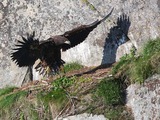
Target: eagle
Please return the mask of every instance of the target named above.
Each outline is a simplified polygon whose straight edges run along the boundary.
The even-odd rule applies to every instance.
[[[110,13],[100,20],[96,20],[96,21],[90,24],[86,25],[82,25],[64,33],[64,34],[53,36],[47,39],[48,40],[39,41],[39,39],[35,38],[35,32],[32,33],[34,34],[28,34],[27,32],[27,36],[26,38],[22,36],[22,41],[18,40],[18,43],[16,44],[14,49],[12,49],[13,51],[11,54],[11,59],[20,67],[32,67],[35,63],[35,61],[39,59],[40,60],[39,64],[37,64],[35,68],[41,75],[49,73],[55,74],[59,72],[65,63],[61,58],[61,51],[65,51],[73,47],[74,47],[84,41],[90,33],[92,31],[101,23],[107,19],[111,14],[113,10],[113,7],[112,9],[110,12]],[[50,72],[45,72],[48,71]]]

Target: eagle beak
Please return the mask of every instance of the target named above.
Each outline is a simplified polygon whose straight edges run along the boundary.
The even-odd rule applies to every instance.
[[[71,45],[71,42],[68,40],[63,43],[70,45]]]

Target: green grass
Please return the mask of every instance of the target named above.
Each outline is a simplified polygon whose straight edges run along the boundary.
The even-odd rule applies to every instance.
[[[62,108],[63,108],[65,104],[68,100],[68,99],[64,90],[62,89],[60,89],[54,90],[53,89],[48,92],[43,92],[38,94],[38,99],[41,100],[44,105],[44,106],[48,108],[49,104],[54,104],[59,112]]]
[[[154,55],[155,54],[160,52],[160,38],[156,38],[158,39],[151,40],[147,42],[144,46],[144,48],[142,52],[142,53],[144,57],[148,57],[148,58]]]
[[[131,53],[122,57],[118,63],[113,67],[112,71],[113,75],[118,75],[119,77],[124,76],[127,78],[130,83],[138,82],[139,83],[143,83],[145,79],[146,79],[156,73],[160,73],[160,67],[160,38],[157,38],[157,39],[149,41],[149,42],[145,44],[143,49],[139,56],[135,56],[133,53],[135,52],[133,51],[131,51]]]
[[[102,80],[98,86],[96,92],[97,95],[103,99],[104,103],[106,103],[108,105],[115,105],[122,104],[122,95],[121,91],[122,93],[121,88],[122,90],[120,82],[118,79],[112,78],[106,78]]]
[[[124,105],[125,105],[125,100],[126,98],[125,89],[123,85],[123,82],[119,79],[117,79],[113,77],[108,77],[110,78],[104,78],[97,86],[95,90],[94,92],[93,90],[93,95],[92,97],[93,101],[97,101],[95,102],[94,102],[90,105],[94,105],[87,112],[97,114],[102,114],[107,118],[111,120],[118,120],[121,116],[121,119],[124,115],[123,113],[125,110],[126,109]],[[131,117],[128,113],[128,116],[125,117],[121,120],[128,118],[129,116],[129,120]],[[101,107],[97,107],[97,105],[101,105]]]
[[[69,87],[74,84],[75,80],[75,77],[68,78],[66,77],[63,77],[59,78],[54,81],[53,80],[52,86],[53,86],[51,90],[47,92],[46,91],[39,93],[38,97],[45,103],[46,103],[47,106],[48,104],[49,103],[54,103],[56,106],[58,110],[60,110],[64,107],[68,100],[68,94],[70,94],[66,91],[68,87]]]
[[[16,87],[5,87],[7,88],[0,89],[0,97],[3,95],[9,94],[9,93],[13,92],[14,89],[16,89]]]
[[[27,91],[21,91],[15,90],[18,88],[14,87],[5,87],[7,88],[0,89],[0,118],[3,119],[13,119],[17,118],[22,119],[23,115],[21,113],[21,117],[20,117],[19,113],[15,113],[22,108],[19,107],[24,105],[23,104],[25,103],[19,104],[23,101],[24,103],[24,98],[25,99],[27,95]]]
[[[9,108],[13,106],[15,102],[16,102],[21,98],[26,96],[27,94],[27,92],[25,91],[19,91],[5,95],[1,96],[0,99],[0,109]]]
[[[84,67],[77,62],[72,62],[74,63],[69,63],[65,65],[64,64],[64,68],[65,72],[69,72],[74,70],[78,70]]]

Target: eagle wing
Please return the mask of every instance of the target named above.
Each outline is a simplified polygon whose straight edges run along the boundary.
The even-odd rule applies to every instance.
[[[39,57],[39,41],[36,39],[34,39],[35,34],[34,31],[32,35],[27,34],[27,40],[26,38],[22,36],[22,40],[24,41],[18,41],[18,44],[14,46],[18,47],[11,50],[15,50],[11,53],[11,58],[19,67],[28,66],[32,66]]]
[[[99,20],[96,21],[88,25],[82,25],[78,27],[66,32],[62,35],[61,36],[68,39],[70,41],[70,45],[64,45],[62,46],[62,50],[64,50],[64,51],[77,45],[84,41],[86,39],[90,32],[94,30],[99,24],[107,19],[111,14],[113,10],[113,7],[109,14],[104,17],[103,19]]]

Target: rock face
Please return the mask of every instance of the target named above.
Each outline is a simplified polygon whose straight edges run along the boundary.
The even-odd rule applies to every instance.
[[[104,0],[75,0],[49,0],[45,1],[39,0],[9,0],[1,0],[0,3],[0,69],[0,87],[3,87],[7,85],[13,85],[20,86],[26,76],[27,68],[18,68],[10,59],[11,48],[13,48],[16,42],[21,39],[20,35],[24,35],[28,32],[36,31],[36,35],[40,40],[44,40],[53,35],[62,34],[64,32],[82,24],[86,24],[90,23],[94,21],[101,16],[106,15],[114,6],[114,10],[110,18],[96,28],[88,37],[84,42],[76,47],[69,50],[63,53],[62,57],[66,62],[77,61],[84,65],[89,66],[94,66],[106,63],[110,63],[114,62],[120,58],[124,53],[129,52],[130,47],[133,45],[138,49],[150,38],[154,38],[160,36],[160,0],[149,0],[145,1],[139,0],[133,1],[135,0],[126,1],[128,0],[116,0],[112,1]],[[128,34],[130,41],[126,43],[127,39],[126,34]]]
[[[109,120],[102,115],[94,115],[85,113],[83,114],[82,114],[71,116],[64,118],[59,118],[58,120]],[[58,119],[54,119],[56,120]]]
[[[135,120],[159,120],[160,118],[160,75],[155,75],[150,78],[148,78],[145,82],[143,86],[142,86],[135,84],[128,87],[127,90],[128,95],[127,98],[127,106],[132,108],[133,113]]]

